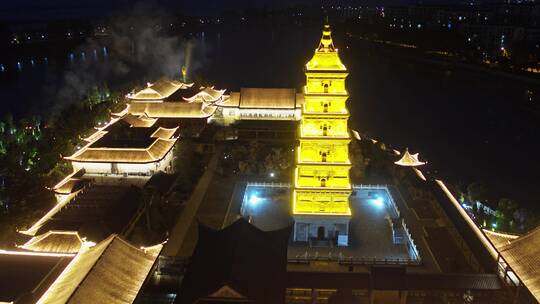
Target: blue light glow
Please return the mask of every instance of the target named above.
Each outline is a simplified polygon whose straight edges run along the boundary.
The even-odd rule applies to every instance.
[[[249,203],[252,205],[256,205],[260,202],[260,198],[258,197],[254,194],[252,194],[249,199]]]
[[[372,202],[376,207],[381,208],[384,206],[384,199],[381,197],[377,197],[373,199]]]

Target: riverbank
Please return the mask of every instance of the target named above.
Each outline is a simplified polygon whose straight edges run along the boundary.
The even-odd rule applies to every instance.
[[[350,71],[348,82],[351,97],[349,101],[352,115],[350,123],[352,127],[401,150],[407,147],[414,153],[419,152],[422,159],[429,162],[428,170],[463,188],[475,181],[488,183],[495,198],[514,198],[523,206],[534,209],[540,193],[536,186],[538,181],[539,164],[533,161],[536,157],[534,151],[540,148],[536,138],[540,126],[539,85],[495,72],[464,65],[425,58],[400,49],[366,41],[348,41],[349,48],[344,51],[343,56]],[[492,206],[496,207],[497,201],[491,201]]]
[[[438,65],[448,68],[458,67],[471,70],[471,71],[488,73],[492,75],[507,77],[511,79],[521,81],[535,85],[540,85],[540,74],[536,74],[528,72],[525,72],[517,74],[492,67],[488,67],[483,64],[477,64],[462,62],[454,56],[448,57],[446,59],[442,56],[438,56],[441,58],[434,58],[437,57],[429,54],[435,54],[439,52],[420,51],[413,45],[394,43],[387,41],[374,40],[366,39],[360,36],[350,35],[351,39],[360,39],[367,42],[387,48],[394,49],[399,52],[400,50],[404,59],[414,60],[422,63]]]

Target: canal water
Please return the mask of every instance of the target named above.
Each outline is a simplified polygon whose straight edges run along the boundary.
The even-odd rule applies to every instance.
[[[540,86],[527,82],[458,67],[429,63],[403,56],[401,52],[335,35],[342,57],[350,72],[347,85],[351,96],[349,102],[352,127],[400,150],[408,147],[411,152],[420,152],[420,158],[429,162],[427,169],[437,173],[451,182],[466,184],[472,181],[485,181],[492,185],[498,196],[515,198],[524,206],[534,208],[540,201],[540,163],[538,134],[540,130]],[[320,30],[316,28],[299,28],[292,30],[276,26],[267,28],[238,28],[194,34],[196,42],[190,56],[192,69],[190,75],[198,74],[218,87],[234,90],[244,87],[295,87],[300,89],[305,80],[302,69],[320,39]],[[2,111],[22,113],[44,109],[54,103],[54,88],[59,89],[68,64],[84,64],[81,54],[75,53],[73,61],[67,53],[67,65],[56,64],[52,67],[42,60],[33,67],[27,63],[6,81],[5,71],[1,85],[4,98]],[[90,58],[95,65],[110,64],[114,51],[106,55],[98,48],[96,58]]]
[[[99,86],[108,80],[97,76],[105,73],[99,73],[100,69],[108,64],[108,51],[106,46],[95,46],[91,48],[52,55],[48,52],[38,53],[32,56],[13,57],[5,62],[0,62],[0,88],[3,98],[0,114],[11,113],[16,119],[26,115],[37,114],[44,117],[63,103],[74,102],[73,95],[77,95],[85,87],[94,85]]]

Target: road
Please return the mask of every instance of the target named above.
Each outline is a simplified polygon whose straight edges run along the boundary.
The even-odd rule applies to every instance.
[[[203,199],[207,191],[209,185],[212,180],[216,170],[219,158],[221,154],[221,150],[219,147],[209,162],[207,167],[204,173],[199,180],[195,188],[186,204],[170,234],[169,238],[163,250],[162,254],[168,256],[177,256],[181,248],[190,227],[195,217]]]

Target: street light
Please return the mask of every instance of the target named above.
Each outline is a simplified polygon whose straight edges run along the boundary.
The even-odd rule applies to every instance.
[[[380,208],[384,206],[384,199],[381,197],[377,197],[373,199],[372,202],[376,207]]]
[[[257,205],[259,203],[260,199],[259,197],[258,197],[254,194],[253,193],[250,197],[249,202],[252,205]]]

